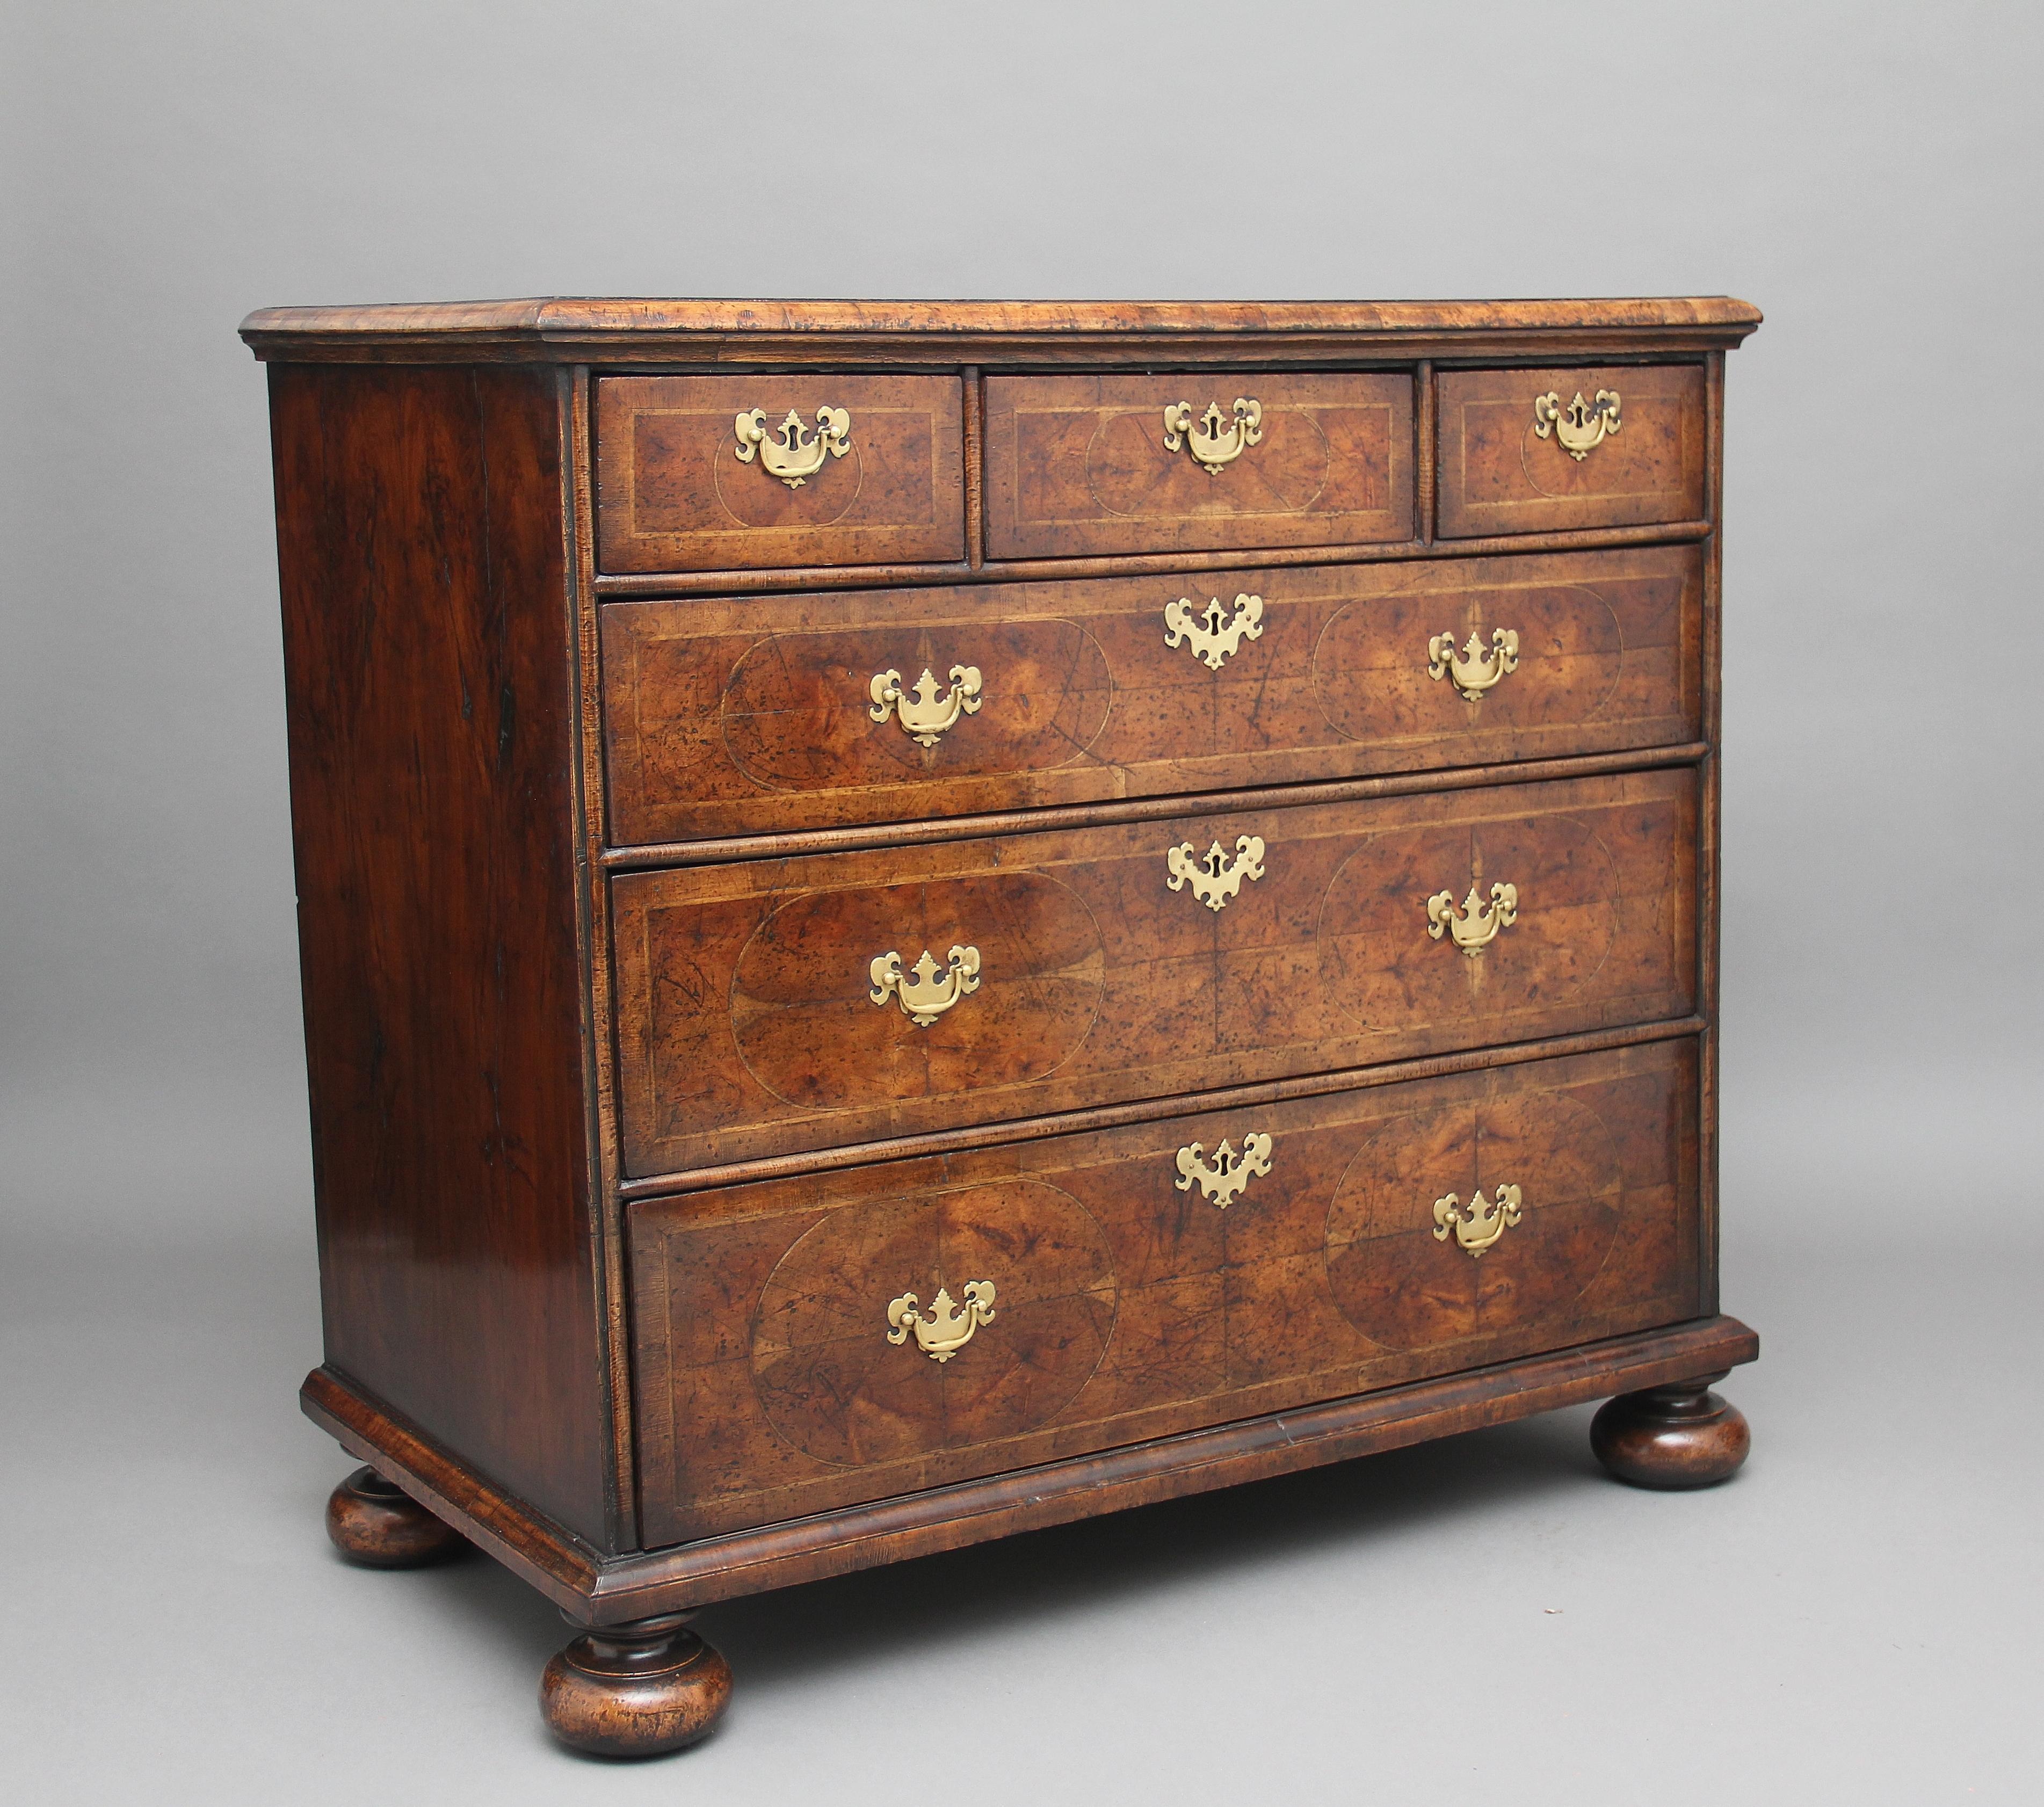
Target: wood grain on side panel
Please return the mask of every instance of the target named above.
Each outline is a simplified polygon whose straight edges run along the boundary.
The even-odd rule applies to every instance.
[[[867,1140],[1686,1015],[1694,992],[1695,774],[1682,768],[1360,801],[1278,807],[908,847],[624,874],[613,879],[625,1171],[640,1176]],[[955,948],[977,950],[978,983],[927,1024],[871,992],[876,957],[945,968]],[[1428,898],[1516,885],[1517,919],[1474,957],[1429,930]],[[1246,838],[1262,839],[1261,870],[1212,907],[1169,859],[1241,861]]]
[[[1093,1134],[635,1206],[630,1217],[640,1360],[642,1507],[649,1544],[701,1537],[1682,1321],[1695,1311],[1696,1057],[1687,1039],[1281,1104],[1254,1115],[1181,1117]],[[910,1293],[923,1309],[974,1283],[992,1286],[992,1315],[944,1360],[889,1334],[889,1304]],[[1224,1203],[1180,1184],[1179,1149],[1254,1136],[1269,1138],[1268,1167]],[[1436,1200],[1516,1185],[1518,1218],[1481,1255],[1437,1233]]]
[[[606,1538],[601,1339],[594,1310],[580,1042],[559,387],[551,370],[274,366],[271,377],[300,935],[328,1365],[355,1379],[506,1489],[594,1542]]]
[[[1535,558],[1230,572],[1193,583],[1181,576],[779,597],[609,602],[601,608],[612,839],[619,846],[1091,802],[1688,743],[1699,736],[1702,551],[1677,546]],[[942,690],[954,664],[979,673],[978,708],[923,745],[893,716],[874,720],[870,685],[889,669],[912,688],[926,669]],[[1464,653],[1470,635],[1494,666],[1498,631],[1515,635],[1516,667],[1473,699],[1431,657],[1431,642],[1445,635]],[[1243,628],[1228,639],[1203,638],[1209,604]],[[1172,634],[1166,610],[1197,617],[1197,635]]]

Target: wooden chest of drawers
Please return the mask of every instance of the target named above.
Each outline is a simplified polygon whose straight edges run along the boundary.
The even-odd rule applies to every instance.
[[[701,1736],[723,1710],[730,1674],[686,1620],[713,1600],[1610,1395],[1593,1441],[1623,1479],[1695,1486],[1736,1468],[1748,1433],[1709,1384],[1758,1345],[1718,1308],[1715,1125],[1719,509],[1723,356],[1759,320],[1742,302],[1704,301],[1355,305],[548,302],[263,312],[243,328],[271,375],[301,928],[327,1348],[305,1407],[368,1465],[336,1490],[328,1528],[355,1560],[400,1565],[478,1544],[557,1600],[579,1629],[542,1685],[549,1723],[582,1748],[650,1753]]]

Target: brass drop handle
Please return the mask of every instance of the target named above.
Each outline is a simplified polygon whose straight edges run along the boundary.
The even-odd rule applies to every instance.
[[[1260,596],[1239,593],[1231,616],[1217,596],[1196,616],[1190,598],[1181,598],[1166,604],[1162,613],[1166,625],[1165,644],[1170,648],[1189,643],[1193,654],[1212,670],[1219,670],[1225,659],[1238,651],[1243,640],[1261,638],[1263,604]]]
[[[1500,1240],[1507,1228],[1521,1222],[1523,1194],[1518,1185],[1499,1184],[1493,1200],[1486,1202],[1480,1187],[1472,1195],[1466,1212],[1459,1207],[1458,1195],[1452,1192],[1434,1202],[1434,1238],[1445,1242],[1452,1233],[1458,1246],[1478,1258]]]
[[[1450,677],[1454,689],[1467,700],[1475,702],[1518,666],[1519,637],[1516,631],[1500,628],[1493,631],[1488,649],[1477,633],[1473,631],[1458,654],[1452,634],[1435,635],[1428,643],[1428,673],[1433,680]]]
[[[927,666],[913,686],[904,690],[900,671],[891,669],[874,675],[869,687],[871,719],[882,723],[893,713],[903,731],[924,746],[929,747],[964,714],[977,713],[982,707],[982,676],[978,667],[954,666],[949,670],[950,688],[940,697],[935,673]]]
[[[1246,1187],[1251,1179],[1270,1173],[1274,1138],[1266,1133],[1248,1132],[1239,1153],[1225,1138],[1216,1148],[1211,1162],[1204,1158],[1203,1145],[1196,1142],[1178,1149],[1174,1163],[1181,1176],[1174,1184],[1174,1190],[1187,1191],[1197,1183],[1204,1197],[1224,1210]]]
[[[884,1008],[892,998],[916,1026],[926,1028],[979,985],[980,955],[976,946],[954,945],[949,950],[947,965],[940,969],[927,947],[911,972],[905,972],[898,950],[877,956],[870,962],[870,1002]]]
[[[1253,398],[1236,397],[1231,417],[1224,416],[1217,400],[1196,421],[1190,403],[1181,401],[1163,409],[1164,447],[1170,453],[1189,447],[1191,457],[1211,474],[1218,475],[1225,466],[1239,458],[1246,447],[1261,443],[1262,411],[1259,402]]]
[[[887,1340],[890,1345],[902,1345],[912,1329],[919,1349],[938,1364],[947,1362],[972,1339],[979,1326],[994,1319],[996,1288],[990,1281],[970,1281],[963,1285],[964,1304],[960,1306],[941,1286],[926,1314],[920,1308],[917,1295],[909,1292],[891,1301],[887,1308]]]
[[[757,457],[763,469],[793,490],[821,469],[827,455],[843,458],[850,449],[851,417],[847,411],[826,405],[817,410],[815,435],[805,439],[806,429],[799,412],[792,409],[770,435],[763,410],[755,409],[737,414],[735,423],[736,460],[750,464]]]
[[[1593,403],[1586,402],[1579,389],[1566,408],[1561,407],[1558,392],[1551,391],[1534,401],[1535,435],[1545,440],[1552,431],[1562,448],[1579,463],[1609,434],[1620,431],[1620,396],[1618,391],[1599,389]]]
[[[1244,881],[1260,879],[1265,874],[1262,862],[1266,846],[1259,836],[1239,836],[1232,856],[1216,840],[1204,855],[1197,855],[1193,842],[1182,842],[1166,851],[1166,888],[1175,893],[1189,885],[1193,896],[1217,914],[1239,892]]]
[[[1455,946],[1471,958],[1478,957],[1503,929],[1517,920],[1519,894],[1513,884],[1500,883],[1491,885],[1489,900],[1486,906],[1473,884],[1458,913],[1452,892],[1445,890],[1426,900],[1429,938],[1439,940],[1447,931]]]

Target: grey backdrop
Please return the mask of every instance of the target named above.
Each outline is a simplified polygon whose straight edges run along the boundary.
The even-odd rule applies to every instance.
[[[1374,1794],[1403,1799],[2023,1798],[2038,1779],[2023,1739],[2041,1571],[2032,1433],[2040,1130],[2036,515],[2044,29],[2034,6],[1646,5],[859,4],[16,4],[7,6],[6,440],[0,1132],[0,1543],[14,1632],[0,1651],[0,1767],[54,1800],[340,1801],[369,1783],[394,1799],[893,1797],[913,1787],[1003,1802],[1079,1787],[1138,1799]],[[717,1611],[742,1688],[727,1732],[679,1763],[620,1773],[552,1752],[527,1695],[559,1629],[538,1598],[486,1565],[394,1579],[344,1571],[323,1553],[316,1515],[342,1461],[292,1402],[317,1352],[263,383],[232,329],[257,305],[552,293],[1374,297],[1720,293],[1757,301],[1769,321],[1730,363],[1726,556],[1725,1291],[1766,1352],[1731,1388],[1755,1421],[1758,1454],[1731,1487],[1671,1501],[1601,1484],[1581,1454],[1582,1414]]]

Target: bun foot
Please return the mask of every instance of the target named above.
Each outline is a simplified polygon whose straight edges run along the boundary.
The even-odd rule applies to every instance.
[[[611,1757],[648,1757],[678,1750],[708,1736],[725,1712],[733,1686],[730,1668],[720,1653],[686,1627],[690,1613],[678,1613],[584,1631],[550,1661],[541,1678],[541,1705],[548,1727],[562,1742],[579,1751]]]
[[[1590,1430],[1593,1454],[1615,1477],[1635,1486],[1663,1490],[1692,1489],[1712,1485],[1729,1478],[1750,1453],[1750,1433],[1744,1415],[1709,1388],[1729,1370],[1613,1398],[1598,1410]]]
[[[359,1566],[390,1569],[424,1567],[448,1560],[469,1548],[465,1538],[375,1471],[364,1466],[336,1487],[327,1504],[326,1523],[329,1537],[344,1558]]]

